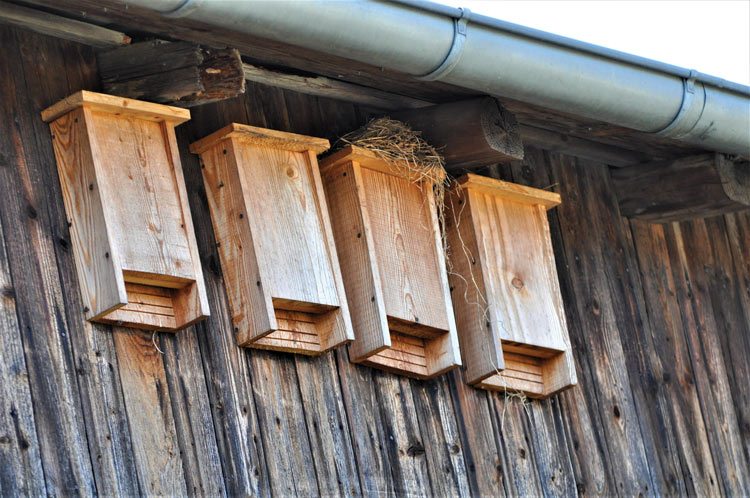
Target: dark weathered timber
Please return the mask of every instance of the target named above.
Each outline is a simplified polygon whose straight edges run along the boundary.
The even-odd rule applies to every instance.
[[[317,360],[237,348],[232,329],[198,160],[185,145],[233,121],[335,139],[383,110],[251,84],[241,97],[193,108],[193,120],[177,129],[182,160],[213,315],[182,335],[154,337],[164,355],[155,350],[151,335],[140,333],[137,348],[126,344],[133,331],[89,324],[84,320],[48,129],[37,117],[40,109],[81,88],[96,90],[99,81],[92,49],[28,32],[0,27],[0,96],[0,248],[5,243],[7,267],[14,299],[0,293],[0,344],[11,344],[0,355],[17,359],[3,365],[0,390],[26,383],[31,404],[16,413],[30,447],[22,452],[11,412],[0,414],[0,469],[0,495],[26,488],[32,494],[139,495],[159,487],[171,493],[258,496],[330,493],[334,495],[499,496],[529,492],[547,496],[602,495],[748,495],[748,385],[750,277],[750,214],[738,213],[705,221],[665,225],[635,224],[621,218],[605,165],[527,147],[525,160],[481,169],[483,173],[563,193],[563,206],[548,213],[580,385],[548,400],[527,404],[466,386],[459,370],[430,382],[408,380],[349,363],[345,347]],[[609,143],[627,144],[609,129],[599,129]],[[167,462],[162,476],[148,461]],[[144,449],[169,448],[157,455],[144,455]],[[545,123],[564,137],[566,127]],[[581,123],[565,122],[577,134]]]
[[[450,396],[447,378],[441,377],[425,382],[411,381],[417,419],[422,437],[427,460],[431,486],[435,496],[472,496],[468,480],[466,465],[461,446],[458,424]]]
[[[702,417],[699,394],[694,383],[683,382],[686,377],[692,375],[690,351],[683,331],[684,327],[678,303],[673,299],[675,292],[675,282],[665,234],[665,226],[638,221],[632,221],[631,228],[636,248],[650,327],[656,334],[638,333],[637,340],[641,345],[644,367],[652,382],[652,387],[646,391],[652,408],[644,414],[651,419],[653,425],[662,427],[663,446],[670,449],[657,455],[664,473],[674,477],[665,484],[670,493],[706,496],[718,493],[715,466],[708,441],[706,422]]]
[[[100,48],[110,48],[130,44],[131,38],[122,33],[95,25],[59,16],[42,11],[0,1],[0,24],[4,24],[30,30],[35,32]]]
[[[480,98],[391,113],[391,117],[407,123],[415,130],[421,132],[423,138],[438,149],[444,157],[448,171],[460,169],[471,170],[494,164],[523,159],[524,150],[518,123],[514,115],[505,109],[496,99],[489,97]]]
[[[750,411],[743,408],[750,405],[750,383],[746,382],[750,375],[750,357],[742,352],[750,350],[750,333],[741,333],[741,329],[733,329],[730,333],[725,336],[722,342],[724,355],[727,362],[731,365],[728,369],[729,379],[739,426],[743,439],[746,460],[750,463]],[[737,214],[725,215],[728,239],[734,265],[734,274],[732,278],[736,287],[737,298],[739,302],[739,307],[744,315],[744,320],[739,323],[750,324],[750,279],[741,276],[750,274],[750,259],[747,248],[750,247],[750,216],[744,216]],[[736,318],[742,319],[742,315]]]
[[[16,313],[16,298],[9,268],[3,233],[2,220],[0,220],[0,332],[0,401],[0,494],[21,496],[42,495],[46,493],[39,447],[36,434],[30,388],[20,331]]]
[[[196,330],[192,327],[177,334],[159,334],[160,338],[153,338],[164,352],[163,361],[172,409],[176,435],[183,466],[187,490],[190,495],[203,496],[221,496],[226,495],[222,468],[217,445],[207,391],[206,382]]]
[[[162,355],[157,348],[153,333],[115,327],[113,329],[120,373],[138,473],[140,488],[143,494],[154,495],[178,494],[185,495],[187,491],[180,452],[178,445]]]
[[[560,153],[592,160],[612,166],[621,167],[647,162],[649,156],[642,152],[634,151],[584,138],[580,138],[563,133],[525,124],[520,124],[519,129],[524,143],[547,151]]]
[[[234,49],[217,49],[186,42],[170,42],[158,40],[139,43],[99,53],[97,57],[103,88],[106,93],[161,103],[188,106],[203,104],[231,98],[244,93],[245,79],[239,52]]]
[[[385,92],[376,88],[368,87],[313,74],[303,75],[277,69],[270,69],[253,65],[245,62],[243,66],[245,79],[252,82],[281,88],[308,95],[312,95],[390,110],[431,106],[429,102],[393,93]]]
[[[604,452],[604,461],[618,461],[618,465],[608,467],[607,488],[590,492],[608,494],[619,492],[626,494],[646,493],[654,488],[649,461],[639,423],[639,417],[630,388],[632,372],[628,369],[625,346],[632,336],[628,331],[639,325],[631,307],[634,297],[626,290],[630,284],[628,274],[619,261],[624,253],[622,232],[612,228],[620,226],[614,208],[614,196],[607,182],[607,172],[595,164],[572,160],[563,156],[550,156],[552,176],[559,185],[563,203],[555,209],[565,241],[565,250],[561,257],[570,267],[562,283],[564,297],[573,294],[577,299],[568,310],[567,322],[580,375],[593,381],[579,389],[588,406],[596,440],[580,448],[578,458],[590,459],[591,448],[601,444]],[[610,251],[619,257],[606,258],[603,251]]]
[[[704,154],[671,161],[644,164],[612,170],[612,176],[623,215],[656,223],[661,223],[713,216],[743,210],[750,209],[750,164],[746,161],[734,161],[721,154]]]
[[[96,489],[86,437],[83,412],[68,328],[65,322],[63,292],[55,260],[54,242],[50,236],[48,204],[50,200],[41,179],[50,174],[44,163],[45,155],[37,146],[33,124],[36,112],[32,112],[22,66],[19,39],[15,30],[0,27],[0,44],[4,49],[0,64],[0,92],[3,96],[0,108],[0,122],[11,124],[0,135],[0,147],[7,166],[0,168],[0,183],[3,187],[3,194],[0,198],[0,213],[15,296],[18,321],[32,395],[34,418],[44,472],[47,494],[74,494],[93,495]],[[16,431],[12,426],[5,431]]]
[[[717,249],[726,244],[725,234],[719,237],[711,225],[713,220],[696,220],[691,222],[672,226],[670,251],[673,255],[676,292],[683,319],[686,323],[685,332],[690,353],[694,379],[699,395],[703,417],[711,422],[707,424],[708,440],[715,464],[716,481],[721,492],[732,496],[745,493],[750,486],[750,470],[746,459],[743,439],[737,423],[730,385],[721,345],[721,334],[747,334],[747,322],[738,324],[734,319],[729,323],[713,308],[727,306],[720,301],[728,298],[729,307],[734,306],[732,292],[721,274],[724,268],[731,269],[732,262],[719,259]],[[701,243],[706,240],[712,240],[711,244]]]
[[[63,292],[65,319],[68,325],[81,395],[89,452],[97,457],[91,459],[98,493],[107,494],[133,494],[139,491],[129,430],[120,381],[116,369],[117,361],[110,327],[90,324],[83,319],[83,307],[77,287],[77,277],[71,250],[66,216],[64,208],[48,130],[40,121],[31,116],[29,121],[33,127],[42,165],[40,176],[45,192],[53,194],[45,196],[50,217],[50,227],[62,289],[76,289],[76,292]],[[51,38],[37,36],[29,32],[18,32],[22,63],[18,70],[23,69],[28,99],[22,106],[31,109],[42,109],[81,88],[94,88],[98,81],[92,50],[82,45],[59,42]],[[38,54],[50,54],[45,58],[40,58]]]

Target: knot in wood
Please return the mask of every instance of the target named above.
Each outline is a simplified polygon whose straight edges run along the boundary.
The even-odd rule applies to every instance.
[[[515,288],[519,290],[523,288],[524,284],[523,280],[518,277],[514,277],[511,281],[511,285]]]
[[[288,178],[293,179],[295,179],[299,177],[299,173],[298,169],[294,166],[290,164],[289,164],[285,166],[285,172]]]

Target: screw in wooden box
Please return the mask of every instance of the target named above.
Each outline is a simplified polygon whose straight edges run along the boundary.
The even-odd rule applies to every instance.
[[[432,378],[461,364],[453,312],[451,305],[441,237],[432,185],[425,181],[410,178],[405,165],[401,168],[392,166],[367,149],[348,146],[320,162],[333,224],[333,228],[356,337],[349,349],[351,361],[418,378]]]
[[[447,197],[446,224],[448,243],[451,250],[451,275],[452,297],[468,383],[485,389],[515,391],[521,392],[530,397],[543,398],[576,384],[576,376],[559,288],[546,211],[561,203],[559,194],[476,175],[469,174],[460,178]]]
[[[242,346],[316,355],[354,339],[316,155],[330,148],[327,140],[233,123],[192,144],[190,150],[200,155],[204,166],[202,170],[214,228],[218,241],[223,273],[238,342]]]
[[[42,119],[50,124],[56,160],[67,214],[69,219],[72,244],[86,319],[144,329],[175,331],[208,316],[209,308],[187,198],[174,128],[191,117],[188,110],[86,91],[80,91],[42,111]]]

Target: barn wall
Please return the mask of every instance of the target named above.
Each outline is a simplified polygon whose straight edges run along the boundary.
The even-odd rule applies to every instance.
[[[0,26],[0,446],[0,495],[82,494],[337,495],[437,495],[714,494],[749,495],[750,484],[750,213],[663,226],[631,223],[619,216],[606,167],[583,160],[530,149],[525,163],[492,170],[496,176],[560,191],[565,202],[550,215],[555,251],[580,385],[546,401],[521,402],[465,386],[458,371],[432,381],[415,381],[350,364],[344,348],[315,359],[236,348],[197,158],[187,153],[186,144],[232,121],[327,137],[362,124],[368,112],[350,105],[252,85],[244,98],[193,110],[193,120],[178,129],[187,184],[213,316],[203,323],[174,335],[148,333],[91,324],[84,320],[49,130],[39,117],[40,110],[77,89],[97,89],[96,61],[88,48]]]

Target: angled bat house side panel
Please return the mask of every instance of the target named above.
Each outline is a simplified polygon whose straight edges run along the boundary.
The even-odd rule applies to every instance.
[[[460,178],[448,197],[446,220],[448,240],[451,251],[453,299],[468,382],[482,388],[499,390],[520,391],[531,397],[546,397],[577,383],[558,282],[546,211],[560,202],[558,194],[473,175]]]
[[[416,183],[367,150],[355,147],[347,147],[322,161],[322,169],[342,271],[355,329],[355,340],[349,348],[352,361],[412,377],[431,378],[457,366],[460,362],[453,312],[450,301],[441,236],[436,213],[434,195],[430,185]]]
[[[137,328],[174,331],[183,328],[208,315],[208,303],[187,201],[181,165],[174,136],[174,126],[189,119],[189,111],[90,92],[81,91],[43,111],[42,116],[50,125],[66,211],[68,215],[74,255],[87,319]]]
[[[311,355],[319,354],[353,339],[352,329],[317,161],[316,154],[328,148],[327,140],[236,124],[232,124],[191,145],[191,151],[201,155],[205,183],[235,327],[239,345]]]

